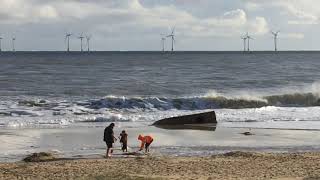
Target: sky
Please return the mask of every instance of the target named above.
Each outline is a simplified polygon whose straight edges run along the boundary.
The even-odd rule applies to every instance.
[[[175,49],[181,51],[203,51],[242,50],[244,45],[241,38],[247,31],[252,37],[251,50],[274,50],[272,31],[279,31],[278,50],[320,50],[320,28],[319,24],[320,10],[320,0],[314,0],[0,0],[0,32],[2,39],[2,50],[11,50],[12,45],[11,41],[12,37],[16,37],[16,49],[27,51],[66,50],[65,33],[72,33],[70,41],[70,48],[75,51],[80,49],[80,35],[92,35],[90,45],[93,50],[102,51],[154,51],[161,50],[161,34],[170,34],[171,28],[175,27]],[[171,49],[171,40],[167,38],[165,44],[167,50]],[[84,49],[86,45],[84,40]]]

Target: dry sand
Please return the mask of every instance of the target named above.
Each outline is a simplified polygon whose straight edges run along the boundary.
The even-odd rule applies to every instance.
[[[208,157],[142,157],[122,158],[100,159],[56,160],[58,161],[30,163],[21,162],[9,163],[0,163],[0,179],[255,179],[280,179],[284,180],[289,179],[304,179],[311,180],[320,179],[320,153],[294,153],[288,154],[264,153],[238,152],[234,152],[225,154]]]

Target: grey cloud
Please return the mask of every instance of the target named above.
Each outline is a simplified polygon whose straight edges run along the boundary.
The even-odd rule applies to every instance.
[[[68,31],[78,34],[82,32],[94,35],[93,43],[93,47],[100,50],[107,49],[113,50],[122,49],[136,49],[136,41],[145,41],[145,43],[139,45],[140,50],[149,49],[158,50],[159,33],[169,33],[170,26],[176,26],[176,32],[177,38],[182,37],[186,43],[194,41],[198,38],[205,42],[205,38],[217,38],[226,37],[238,42],[239,36],[247,31],[258,37],[268,34],[276,19],[276,23],[282,23],[282,18],[275,18],[271,13],[265,12],[263,8],[250,9],[240,0],[228,0],[224,1],[214,0],[185,1],[177,0],[106,0],[70,0],[66,1],[62,0],[10,0],[11,6],[7,5],[9,1],[0,1],[0,26],[2,26],[1,32],[7,31],[9,37],[15,31],[17,35],[24,33],[27,37],[20,39],[20,45],[21,49],[39,49],[43,50],[47,48],[51,50],[55,49],[62,50],[65,48],[62,40],[65,32]],[[302,37],[303,32],[287,32],[293,34],[287,37]],[[256,3],[260,6],[267,6],[261,1],[248,0],[248,2]],[[72,43],[73,49],[77,48],[77,40],[73,37]],[[44,40],[48,41],[47,45],[40,45]],[[190,49],[195,48],[193,43],[189,43]],[[275,11],[274,7],[268,6],[271,12]],[[188,44],[179,44],[183,47],[188,47]],[[23,41],[32,42],[31,45]],[[229,44],[224,46],[229,49]]]

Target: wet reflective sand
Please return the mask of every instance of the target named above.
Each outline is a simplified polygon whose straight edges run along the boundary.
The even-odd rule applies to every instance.
[[[319,142],[320,142],[320,131],[301,130],[249,129],[238,128],[210,127],[197,129],[190,129],[190,127],[183,129],[177,127],[169,129],[158,128],[151,126],[135,127],[125,128],[129,135],[128,144],[130,151],[136,151],[140,144],[136,137],[140,134],[150,134],[155,138],[154,142],[151,146],[151,151],[153,155],[195,156],[203,156],[236,150],[272,152],[287,152],[310,151],[316,151],[320,150]],[[15,161],[20,160],[27,154],[32,152],[49,151],[54,151],[58,153],[63,157],[87,156],[98,155],[103,155],[105,151],[105,143],[102,141],[104,126],[97,126],[95,127],[80,127],[37,129],[1,129],[0,132],[0,161]],[[122,125],[119,123],[115,129],[116,137],[123,130]],[[115,154],[121,154],[120,149],[120,144],[117,140],[115,144]],[[251,131],[255,135],[247,136],[240,133]]]

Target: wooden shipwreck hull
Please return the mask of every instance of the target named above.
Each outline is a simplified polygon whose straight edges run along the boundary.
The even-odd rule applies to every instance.
[[[157,126],[167,126],[165,127],[171,126],[184,125],[188,125],[215,124],[217,123],[216,119],[216,115],[214,111],[211,111],[209,112],[200,113],[196,114],[186,115],[175,117],[168,118],[157,121],[152,125]]]

